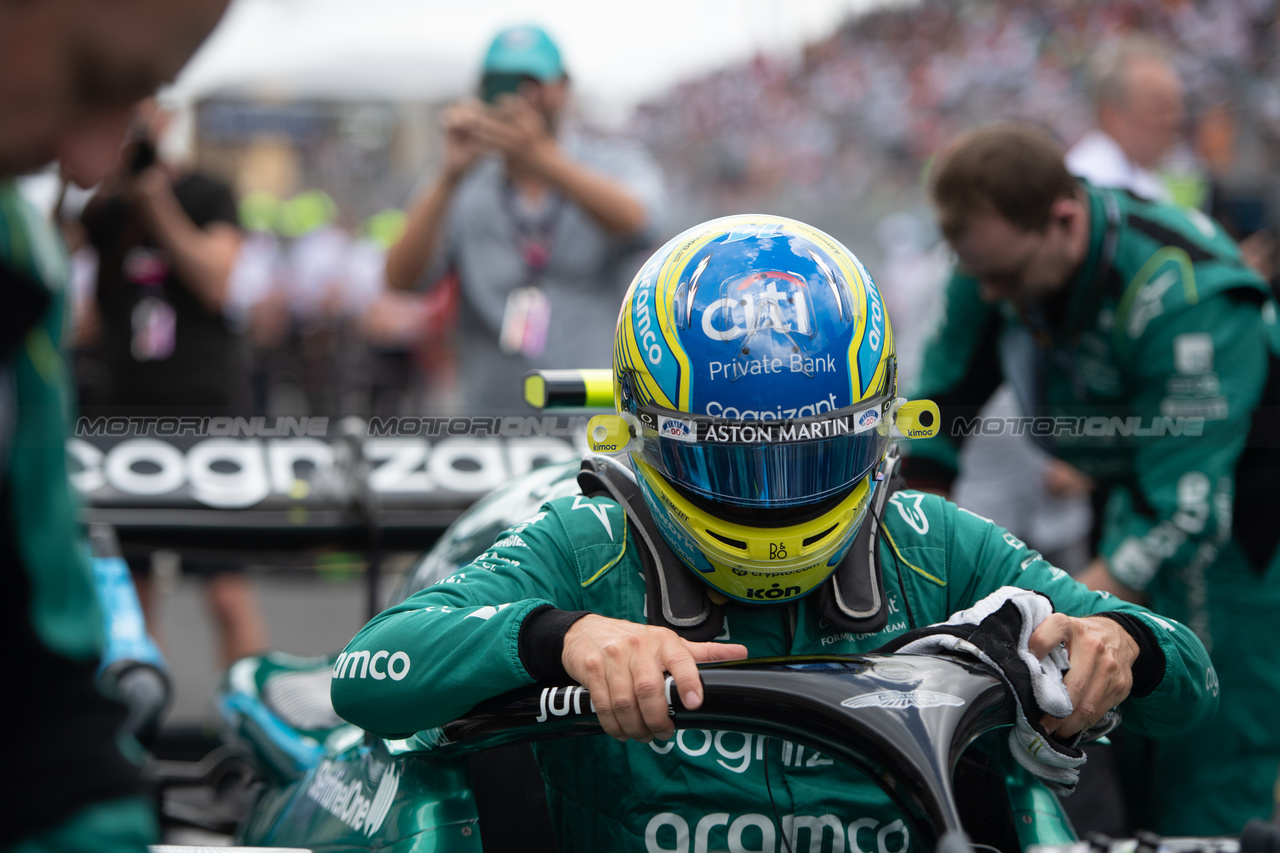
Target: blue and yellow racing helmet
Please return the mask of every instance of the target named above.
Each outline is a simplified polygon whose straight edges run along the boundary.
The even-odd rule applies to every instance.
[[[937,424],[937,408],[927,401],[908,404],[896,397],[894,338],[877,287],[854,254],[830,236],[803,223],[775,216],[745,215],[712,220],[680,234],[652,256],[633,281],[619,315],[614,356],[614,396],[618,415],[596,417],[589,426],[589,444],[599,452],[629,452],[646,504],[670,547],[710,586],[728,598],[751,602],[789,601],[815,590],[838,566],[867,512],[889,444],[897,437],[932,434]]]

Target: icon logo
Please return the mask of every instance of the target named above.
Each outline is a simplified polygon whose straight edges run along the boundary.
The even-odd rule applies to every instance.
[[[880,421],[880,411],[876,408],[871,408],[858,414],[855,419],[855,432],[862,432],[870,429],[876,426]]]
[[[746,588],[746,598],[750,600],[789,598],[800,594],[802,590],[800,586],[789,586],[784,588],[778,583],[774,583],[770,588]]]
[[[886,690],[852,697],[842,701],[840,705],[853,709],[874,707],[879,708],[904,709],[910,707],[925,708],[945,706],[960,706],[965,704],[964,700],[951,694],[923,690],[903,691]]]

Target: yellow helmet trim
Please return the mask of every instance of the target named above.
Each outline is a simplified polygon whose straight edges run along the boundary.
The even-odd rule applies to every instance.
[[[636,453],[631,459],[641,475],[670,513],[671,519],[683,529],[713,568],[713,573],[697,573],[708,583],[728,596],[748,601],[777,600],[801,596],[813,590],[835,570],[828,562],[846,545],[861,522],[869,502],[872,476],[864,477],[843,501],[817,518],[790,526],[767,528],[750,527],[719,519],[696,506],[677,491]],[[766,595],[776,588],[780,593]]]

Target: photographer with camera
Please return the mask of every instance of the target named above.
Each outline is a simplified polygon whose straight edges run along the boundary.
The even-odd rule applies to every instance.
[[[636,145],[561,128],[569,97],[569,82],[557,46],[541,28],[526,26],[504,30],[495,37],[484,59],[480,91],[483,100],[467,100],[451,106],[444,114],[444,161],[442,170],[410,209],[405,233],[387,255],[387,281],[392,288],[409,289],[455,272],[461,289],[458,386],[463,406],[497,412],[519,399],[520,378],[531,368],[603,367],[611,362],[611,332],[621,295],[641,252],[654,242],[663,194],[661,175],[654,161]]]
[[[81,217],[89,243],[98,255],[96,306],[101,315],[102,340],[98,343],[107,379],[84,400],[84,408],[103,414],[175,416],[212,416],[226,414],[231,404],[236,338],[224,319],[230,275],[242,242],[236,200],[229,186],[211,177],[164,161],[157,154],[157,146],[169,124],[170,114],[151,97],[137,108],[131,140],[125,145],[117,172],[90,201]],[[220,636],[219,664],[266,647],[266,629],[247,578],[235,564],[183,560],[185,571],[205,577],[208,602]],[[147,557],[129,559],[149,627],[156,633],[160,628]]]

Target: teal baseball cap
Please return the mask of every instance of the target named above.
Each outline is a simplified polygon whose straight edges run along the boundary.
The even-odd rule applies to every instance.
[[[544,30],[536,26],[527,25],[504,29],[495,36],[484,58],[482,72],[485,76],[509,74],[525,75],[544,82],[558,79],[566,75],[558,47]]]

